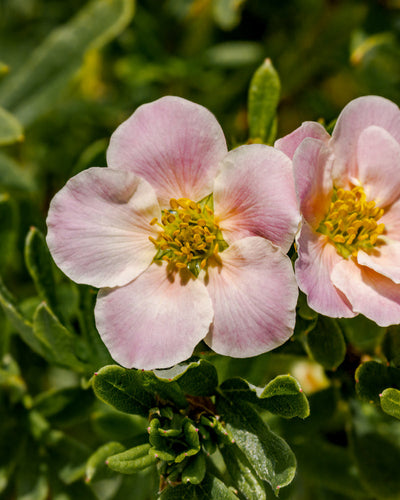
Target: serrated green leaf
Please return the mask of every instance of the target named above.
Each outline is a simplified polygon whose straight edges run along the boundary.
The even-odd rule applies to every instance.
[[[132,474],[151,466],[156,463],[156,458],[149,454],[150,444],[143,444],[117,454],[108,457],[106,463],[112,470],[125,474]]]
[[[142,381],[141,372],[136,370],[128,370],[115,365],[109,365],[101,369],[93,379],[93,388],[97,397],[101,400],[120,411],[127,413],[139,415],[144,417],[148,416],[150,408],[154,407],[156,403],[154,396],[145,390]]]
[[[276,114],[276,110],[279,102],[281,89],[279,77],[270,59],[266,59],[260,67],[255,72],[250,83],[248,101],[249,127],[250,139],[265,143],[269,138],[271,145],[274,140],[270,135]]]
[[[25,241],[25,249],[24,253],[26,266],[33,280],[40,298],[44,301],[48,303],[48,305],[53,311],[57,311],[56,300],[56,291],[53,273],[52,263],[49,251],[43,234],[36,227],[31,227]]]
[[[47,304],[43,302],[37,307],[33,321],[33,327],[36,338],[39,340],[44,350],[44,356],[47,360],[56,364],[70,368],[81,373],[87,372],[88,367],[77,358],[76,351],[78,343],[78,338],[64,327],[50,309]]]
[[[182,473],[182,482],[185,484],[189,483],[194,484],[199,484],[203,481],[206,471],[206,464],[205,457],[203,453],[198,453],[193,457],[189,460],[188,464],[185,468]]]
[[[24,138],[23,130],[21,125],[17,119],[10,113],[6,110],[0,106],[0,146],[11,144],[17,142],[21,142]]]
[[[213,395],[218,384],[218,376],[215,367],[209,362],[203,359],[200,359],[195,361],[181,363],[167,370],[153,370],[156,377],[162,380],[175,381],[178,383],[184,393],[194,396],[209,396]]]
[[[29,60],[2,82],[0,89],[0,103],[12,111],[24,125],[30,124],[37,117],[52,107],[82,63],[83,57],[87,50],[100,47],[107,43],[121,32],[131,20],[134,12],[134,0],[93,0],[83,7],[77,15],[63,26],[54,30],[34,52]]]
[[[294,378],[289,375],[281,375],[270,381],[264,389],[253,386],[243,379],[237,378],[229,379],[221,385],[221,390],[231,398],[241,400],[245,400],[251,402],[259,407],[285,418],[291,418],[295,417],[306,418],[309,414],[309,406],[308,401],[299,384]]]
[[[276,493],[282,487],[287,485],[293,480],[296,469],[296,460],[294,455],[287,443],[280,437],[272,432],[248,402],[238,400],[232,401],[223,397],[219,397],[217,404],[217,409],[220,413],[226,424],[226,428],[230,431],[234,438],[237,445],[245,455],[261,480],[267,481]]]
[[[108,470],[105,462],[107,458],[111,456],[119,453],[125,450],[125,447],[121,443],[117,442],[110,442],[105,444],[96,450],[89,458],[86,465],[85,476],[85,481],[89,482],[95,479],[104,477],[102,473]]]
[[[356,461],[361,478],[368,488],[368,492],[375,498],[385,500],[398,500],[400,497],[400,477],[398,473],[398,465],[400,462],[400,449],[394,441],[390,441],[377,433],[367,433],[360,436],[354,436],[352,442],[353,453]]]
[[[344,340],[343,335],[338,323],[335,319],[322,316],[319,316],[316,327],[309,332],[306,337],[307,346],[312,358],[328,370],[334,370],[343,362],[346,352],[346,344]]]
[[[382,409],[388,414],[400,420],[400,391],[396,389],[392,388],[386,388],[380,395],[380,401]]]
[[[357,369],[355,373],[356,385],[356,390],[357,394],[362,400],[379,405],[380,403],[380,399],[379,395],[387,388],[391,386],[391,379],[387,367],[382,364],[375,361],[368,361],[368,362],[361,364]]]
[[[242,494],[246,500],[266,500],[266,496],[265,489],[262,482],[257,475],[244,454],[240,450],[237,446],[225,446],[220,448],[221,453],[223,457],[228,471],[236,487]]]

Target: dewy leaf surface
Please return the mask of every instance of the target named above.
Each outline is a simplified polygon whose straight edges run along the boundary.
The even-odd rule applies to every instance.
[[[127,370],[116,365],[110,365],[102,368],[93,379],[93,388],[97,397],[106,403],[118,410],[127,413],[148,417],[149,411],[156,403],[154,396],[144,388],[141,377],[141,372],[134,370]]]
[[[296,469],[296,460],[294,455],[287,443],[280,437],[273,433],[263,421],[256,411],[252,408],[250,404],[244,401],[233,401],[220,396],[217,405],[217,410],[221,413],[221,417],[225,422],[227,430],[231,432],[237,445],[245,455],[248,460],[256,472],[260,479],[268,482],[275,491],[282,487],[287,485],[293,480]]]

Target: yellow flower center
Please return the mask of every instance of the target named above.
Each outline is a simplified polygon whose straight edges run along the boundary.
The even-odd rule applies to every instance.
[[[335,189],[332,198],[328,212],[318,228],[317,231],[327,236],[336,249],[339,254],[345,258],[355,257],[360,249],[367,252],[371,250],[378,242],[379,236],[384,232],[385,226],[383,223],[378,224],[378,220],[382,217],[384,210],[376,205],[375,201],[367,201],[365,193],[361,186],[354,186],[351,190]]]
[[[207,268],[210,258],[219,263],[218,253],[228,247],[223,239],[220,229],[214,219],[214,213],[212,208],[212,195],[199,202],[195,202],[186,198],[170,199],[170,208],[162,210],[161,223],[156,217],[149,223],[159,225],[163,230],[157,239],[149,236],[150,241],[154,244],[157,250],[154,261],[166,260],[175,269],[188,269],[197,277],[200,271]]]

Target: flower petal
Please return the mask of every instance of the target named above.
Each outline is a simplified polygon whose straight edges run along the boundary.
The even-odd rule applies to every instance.
[[[203,107],[178,97],[167,96],[151,103],[140,106],[133,115],[120,125],[112,136],[107,153],[107,160],[110,167],[133,172],[147,180],[154,188],[163,207],[168,205],[170,199],[184,197],[197,201],[211,193],[213,180],[219,162],[227,152],[226,142],[221,128],[213,114]]]
[[[311,138],[306,138],[301,144],[296,151],[293,160],[293,164],[296,188],[297,193],[300,201],[300,211],[307,222],[313,227],[317,227],[328,211],[332,195],[333,185],[331,176],[332,160],[331,150],[322,141]]]
[[[274,147],[283,152],[292,159],[297,148],[305,138],[314,138],[319,140],[326,144],[330,139],[330,135],[326,131],[322,125],[316,122],[307,121],[291,133],[280,139],[275,142]]]
[[[157,237],[157,230],[148,223],[155,217],[160,217],[160,209],[153,189],[147,182],[131,173],[113,170],[108,168],[93,167],[80,173],[74,177],[56,194],[51,203],[47,220],[48,229],[47,242],[52,255],[56,263],[66,275],[76,282],[88,284],[96,287],[124,285],[144,271],[150,264],[155,254],[155,248],[148,238],[149,234]]]
[[[317,312],[332,317],[353,317],[355,316],[349,303],[345,296],[334,286],[331,280],[331,272],[343,259],[336,251],[335,247],[327,241],[326,237],[313,231],[309,225],[305,223],[302,227],[300,235],[297,241],[299,256],[295,263],[295,271],[296,277],[299,287],[308,297],[308,305]]]
[[[361,314],[374,321],[380,326],[387,326],[400,323],[400,285],[394,283],[389,279],[366,267],[360,266],[350,259],[341,261],[335,268],[332,273],[332,279],[334,283],[347,297],[352,305],[354,311]]]
[[[380,127],[374,126],[370,126],[361,132],[358,143],[357,155],[358,161],[358,178],[364,188],[369,200],[374,200],[379,207],[384,207],[390,204],[400,196],[400,144],[387,131]]]
[[[400,241],[400,199],[398,201],[394,203],[388,208],[387,208],[385,212],[379,221],[379,223],[385,223],[385,230],[384,235],[391,240]]]
[[[291,161],[282,153],[269,146],[255,144],[240,147],[228,153],[223,162],[214,184],[214,211],[225,238],[230,242],[249,236],[262,236],[282,248],[284,252],[288,251],[292,243],[300,221],[294,185]]]
[[[336,157],[335,166],[335,178],[340,178],[347,175],[351,177],[357,177],[357,150],[359,137],[362,131],[371,125],[375,125],[383,128],[389,132],[396,141],[400,143],[400,111],[396,104],[384,98],[377,96],[363,96],[352,101],[344,108],[339,116],[332,135],[331,145]]]
[[[207,333],[213,318],[213,311],[210,298],[204,285],[200,280],[189,278],[182,284],[179,275],[172,276],[167,273],[165,263],[161,265],[153,264],[136,279],[124,287],[111,289],[101,289],[98,295],[95,311],[96,325],[101,337],[114,359],[123,366],[129,368],[133,367],[148,370],[158,368],[166,368],[184,360],[191,355],[195,346]]]
[[[205,341],[213,350],[221,354],[242,358],[257,355],[270,350],[282,344],[292,335],[295,321],[295,310],[298,292],[290,260],[280,249],[261,237],[250,237],[235,242],[221,254],[222,266],[209,267],[207,289],[212,299],[214,310],[214,323]]]
[[[361,265],[365,266],[389,278],[395,283],[400,284],[400,242],[396,241],[390,241],[385,238],[385,243],[375,247],[371,253],[367,253],[359,250],[357,257],[357,262]]]

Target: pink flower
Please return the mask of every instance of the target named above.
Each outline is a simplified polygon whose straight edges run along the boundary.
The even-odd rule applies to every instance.
[[[377,96],[368,96],[353,100],[342,110],[331,138],[320,124],[312,122],[306,122],[291,134],[276,142],[276,147],[293,159],[296,186],[303,218],[303,225],[297,239],[298,258],[295,265],[296,276],[300,289],[308,295],[309,305],[318,312],[333,317],[353,317],[359,312],[382,326],[400,323],[400,110],[393,102]]]
[[[270,350],[286,341],[293,331],[298,290],[290,260],[286,255],[300,221],[290,160],[281,152],[263,145],[242,146],[228,153],[223,133],[214,116],[203,107],[177,97],[166,97],[141,107],[112,134],[107,154],[108,168],[90,168],[73,177],[52,200],[47,221],[48,231],[47,242],[57,265],[73,280],[100,288],[95,309],[96,324],[102,338],[114,359],[123,366],[148,369],[168,367],[189,357],[197,343],[203,339],[218,353],[238,357],[249,357]]]

